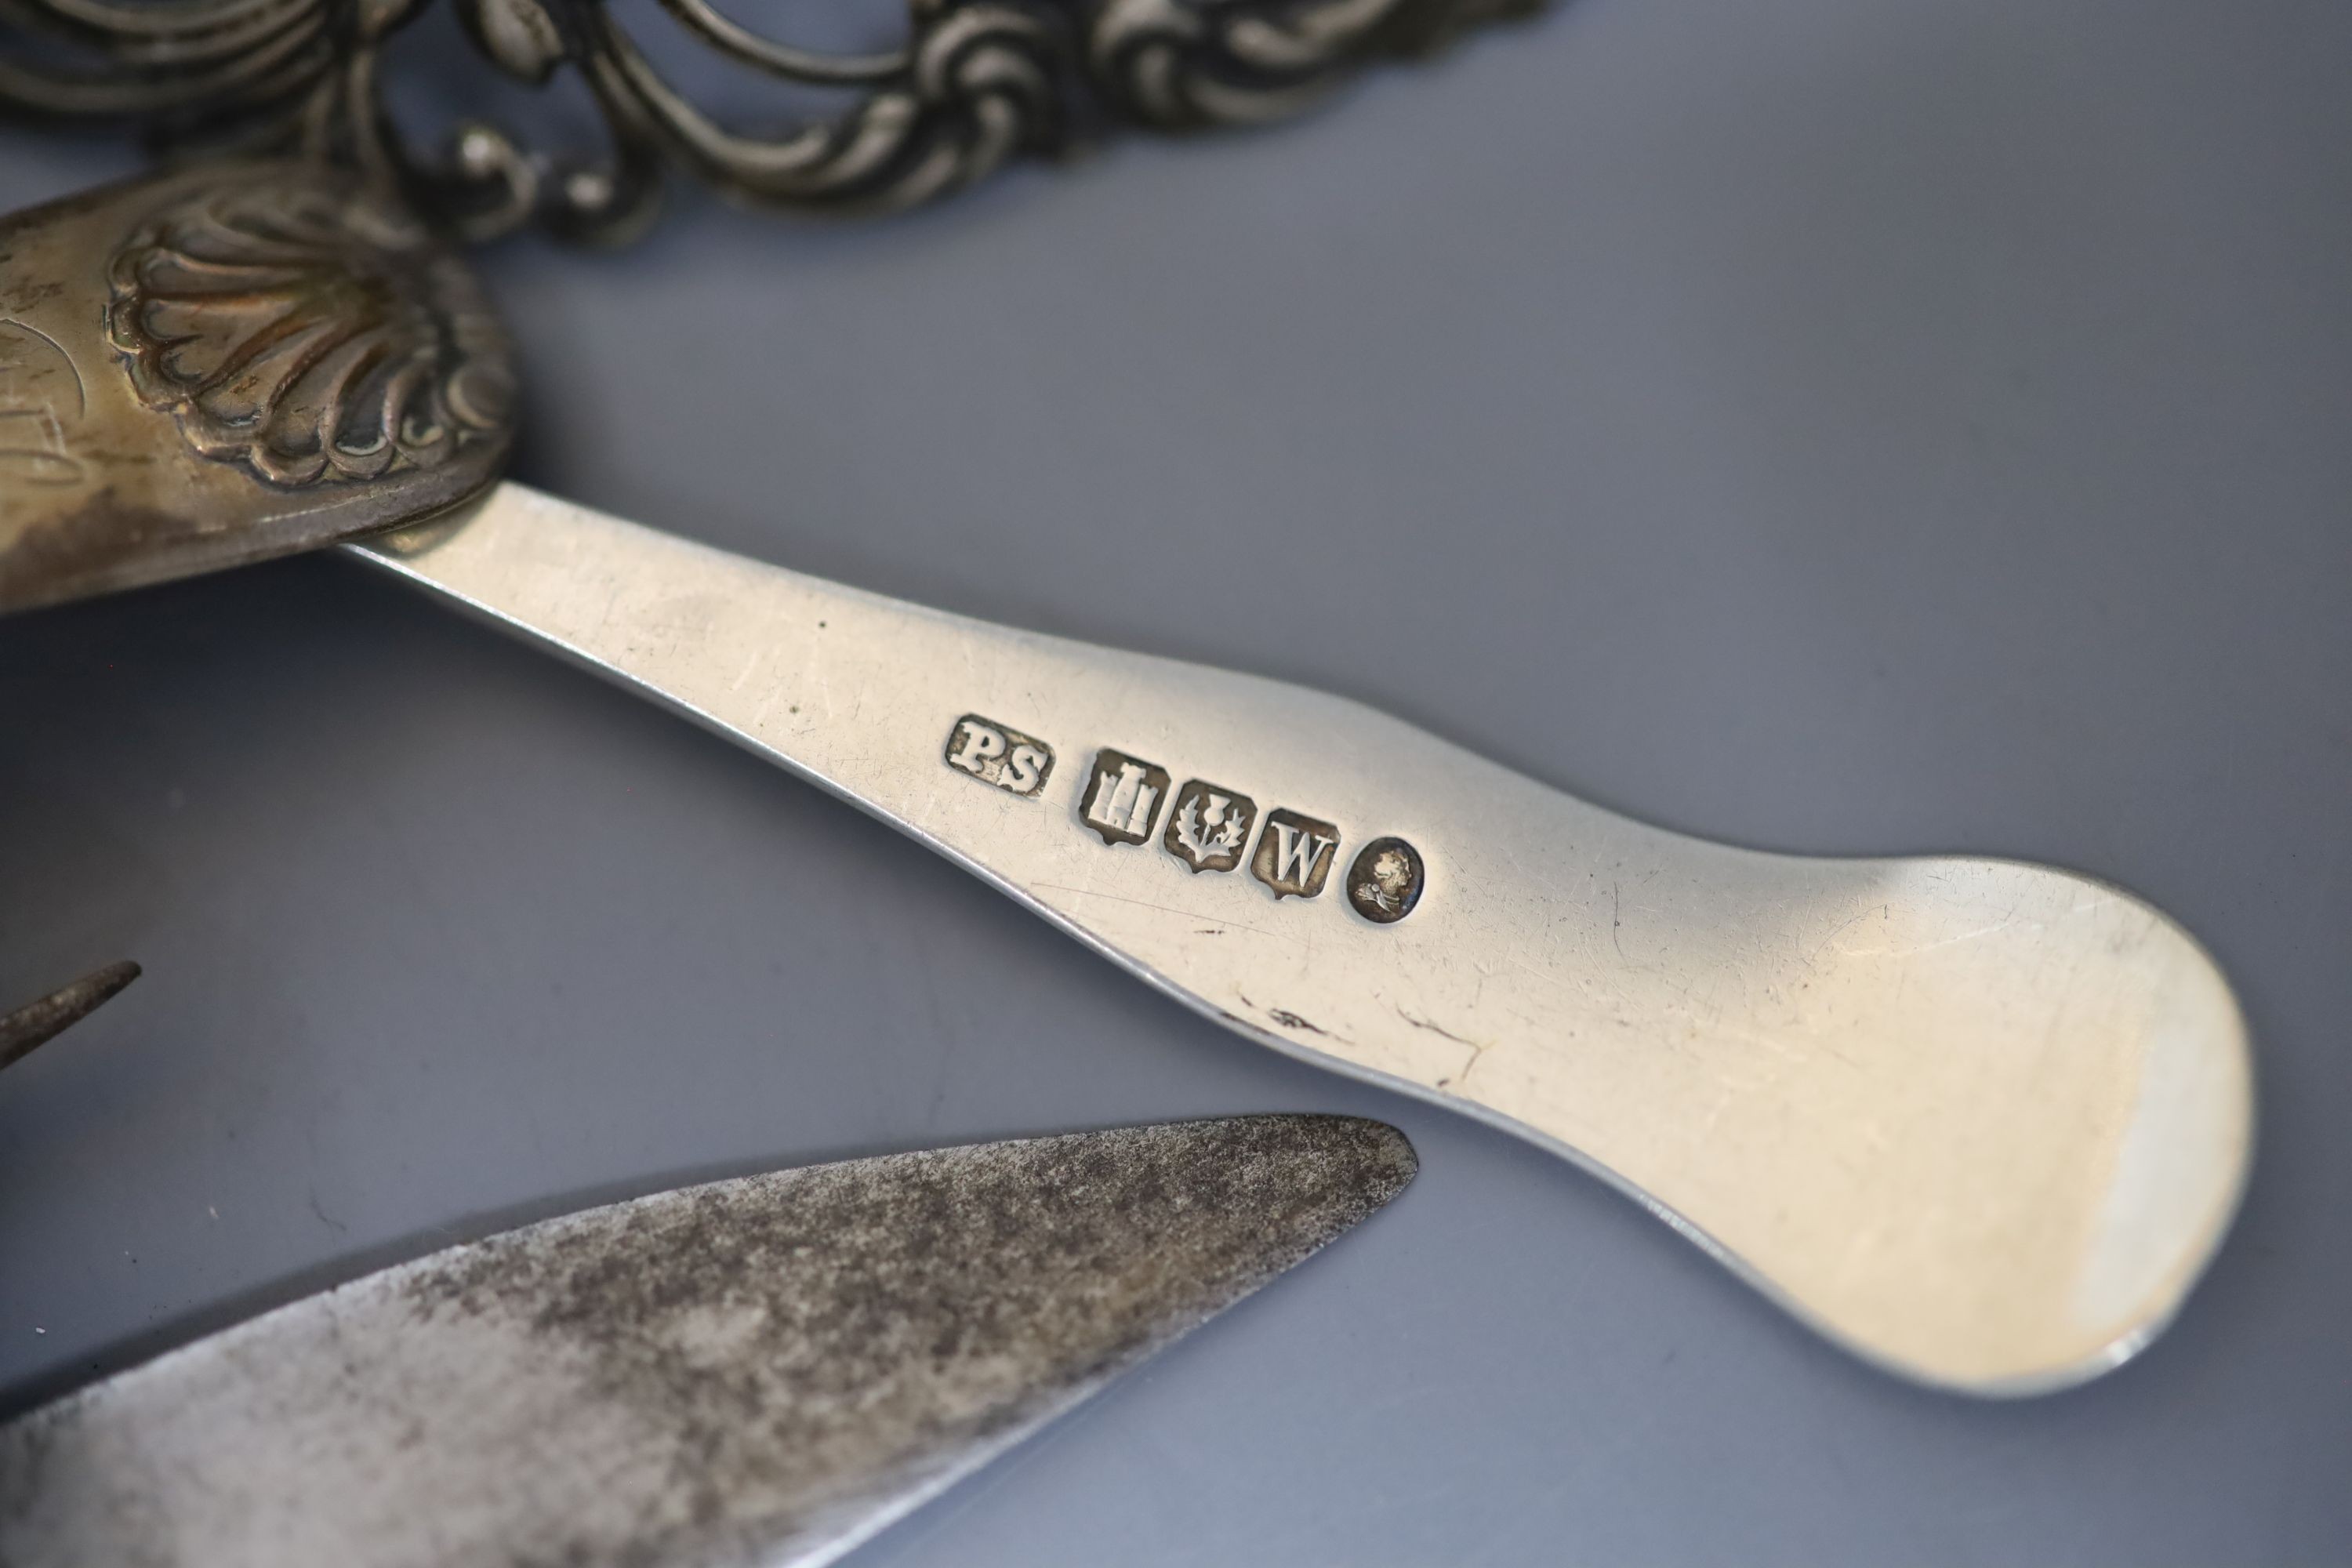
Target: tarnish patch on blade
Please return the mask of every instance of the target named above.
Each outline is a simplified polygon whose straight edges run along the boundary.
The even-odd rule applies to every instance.
[[[136,963],[126,960],[107,964],[27,1005],[0,1016],[0,1069],[10,1066],[88,1016],[137,979],[142,972]]]
[[[448,1563],[734,1568],[828,1562],[1134,1363],[1305,1258],[1390,1201],[1413,1176],[1415,1155],[1395,1129],[1350,1117],[1262,1116],[1034,1139],[819,1166],[692,1187],[552,1220],[364,1278],[181,1350],[0,1429],[0,1561],[17,1568],[104,1563],[113,1568],[443,1568]]]

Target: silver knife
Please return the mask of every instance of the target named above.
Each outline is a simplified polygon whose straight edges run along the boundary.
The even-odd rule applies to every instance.
[[[1274,1048],[1461,1110],[1549,1148],[1619,1186],[1832,1340],[1906,1377],[1977,1394],[2030,1394],[2092,1377],[2134,1354],[2175,1314],[2233,1215],[2252,1149],[2252,1063],[2244,1022],[2221,971],[2178,924],[2118,888],[2053,868],[1978,858],[1832,859],[1754,852],[1662,831],[1597,808],[1353,702],[1280,683],[930,611],[704,547],[509,483],[487,489],[505,447],[509,375],[494,320],[458,261],[369,194],[267,167],[195,173],[78,199],[0,226],[0,317],[15,309],[24,385],[47,388],[48,492],[0,491],[0,608],[69,596],[410,523],[348,549],[403,579],[662,703],[900,828],[1191,1007]]]
[[[541,1223],[373,1274],[176,1351],[0,1428],[0,1562],[17,1568],[402,1568],[565,1563],[576,1568],[765,1568],[828,1563],[1385,1205],[1414,1174],[1412,1147],[1385,1124],[1337,1116],[1257,1116],[1011,1142],[816,1166],[681,1189]]]

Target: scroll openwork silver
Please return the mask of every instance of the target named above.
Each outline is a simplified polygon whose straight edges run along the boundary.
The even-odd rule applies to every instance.
[[[838,94],[838,105],[756,134],[726,126],[657,66],[653,40],[604,0],[449,0],[476,47],[509,78],[534,88],[575,72],[604,122],[603,148],[547,150],[489,118],[464,119],[430,152],[404,130],[385,88],[404,68],[426,74],[432,64],[392,47],[433,0],[0,0],[0,106],[55,118],[143,120],[173,150],[216,143],[247,153],[312,155],[401,184],[467,237],[488,238],[536,222],[570,237],[614,242],[639,233],[656,213],[666,169],[682,169],[742,201],[802,209],[894,209],[919,204],[971,184],[1019,156],[1058,154],[1122,122],[1171,132],[1272,121],[1300,111],[1373,59],[1429,52],[1468,26],[1535,9],[1540,0],[912,0],[897,46],[857,54],[804,48],[752,31],[704,0],[660,0],[692,49],[772,80],[783,97]]]

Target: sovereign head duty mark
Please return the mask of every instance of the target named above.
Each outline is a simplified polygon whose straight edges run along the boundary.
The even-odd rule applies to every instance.
[[[1079,824],[1112,849],[1149,845],[1158,828],[1160,850],[1194,875],[1232,873],[1246,863],[1252,876],[1279,899],[1314,900],[1322,894],[1339,860],[1344,834],[1335,824],[1285,807],[1261,813],[1256,802],[1238,790],[1194,777],[1173,788],[1171,773],[1155,763],[1108,747],[1097,750],[1076,804]],[[1055,763],[1053,747],[1008,725],[973,713],[957,719],[945,743],[944,761],[953,769],[1019,797],[1041,795]],[[1344,879],[1348,907],[1370,923],[1391,925],[1413,911],[1426,879],[1419,850],[1400,837],[1373,839],[1357,853]]]

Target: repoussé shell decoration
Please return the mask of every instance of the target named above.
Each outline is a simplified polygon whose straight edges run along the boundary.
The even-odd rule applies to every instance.
[[[174,415],[190,446],[212,459],[242,462],[267,481],[288,488],[375,478],[404,468],[437,468],[472,443],[507,438],[515,390],[505,337],[468,271],[422,224],[360,183],[277,177],[207,188],[160,213],[132,236],[112,262],[109,331],[142,403]]]

